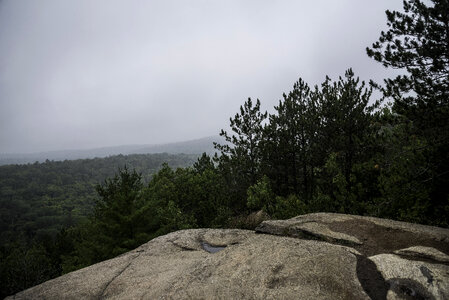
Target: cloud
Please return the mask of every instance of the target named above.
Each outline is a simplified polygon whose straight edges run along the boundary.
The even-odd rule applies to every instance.
[[[0,152],[26,152],[106,146],[110,145],[160,143],[197,138],[218,133],[247,97],[260,98],[265,109],[272,107],[300,76],[312,85],[321,82],[327,74],[335,78],[351,66],[365,80],[373,78],[379,81],[387,75],[387,71],[366,56],[364,49],[377,39],[386,22],[384,11],[388,9],[401,9],[400,4],[388,0],[365,2],[356,0],[278,1],[236,1],[177,0],[141,1],[85,0],[71,1],[49,0],[36,1],[16,0],[3,0],[0,4]]]

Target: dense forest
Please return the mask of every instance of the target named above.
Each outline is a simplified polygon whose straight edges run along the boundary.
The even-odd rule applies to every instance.
[[[135,167],[130,165],[98,185],[89,217],[73,226],[65,226],[52,237],[46,236],[24,245],[18,241],[2,250],[1,280],[4,284],[1,295],[9,294],[50,278],[126,252],[155,237],[178,229],[204,227],[252,227],[251,216],[260,211],[268,218],[286,218],[305,213],[323,211],[365,215],[449,227],[449,30],[449,0],[431,0],[431,7],[420,1],[404,1],[404,12],[387,12],[389,30],[381,33],[380,40],[367,49],[367,55],[387,67],[402,70],[402,75],[385,80],[384,84],[362,83],[350,68],[337,81],[326,77],[320,85],[310,86],[300,78],[289,93],[284,94],[272,114],[262,111],[260,101],[249,99],[242,104],[238,113],[229,120],[232,132],[220,131],[227,144],[214,144],[220,154],[212,157],[204,153],[191,167],[175,169],[166,164],[147,182]],[[374,88],[382,91],[383,97],[377,100],[372,97]]]
[[[0,249],[2,282],[8,284],[9,280],[3,280],[3,275],[13,269],[19,274],[25,270],[13,264],[23,263],[22,258],[31,255],[30,260],[36,259],[28,252],[40,247],[43,241],[52,242],[63,230],[84,222],[92,214],[97,196],[96,186],[114,175],[119,169],[130,168],[134,169],[142,174],[142,182],[148,183],[153,175],[160,169],[163,163],[174,168],[191,166],[199,155],[171,155],[163,152],[162,154],[151,154],[119,155],[103,158],[57,161],[20,165],[10,165],[0,166]],[[36,282],[35,275],[25,274],[26,280],[18,279],[22,288]],[[35,271],[43,271],[48,273],[46,265]],[[48,256],[48,252],[44,251],[42,255],[45,261]],[[18,256],[12,261],[11,254]],[[8,294],[2,289],[2,296]],[[30,266],[25,264],[24,269]]]
[[[23,165],[12,165],[0,166],[0,204],[1,210],[0,217],[0,246],[5,244],[9,240],[19,234],[25,235],[27,239],[48,235],[53,237],[64,227],[69,227],[76,224],[84,217],[88,216],[94,207],[94,200],[97,194],[95,188],[97,184],[114,175],[118,169],[126,166],[142,173],[144,182],[148,182],[153,174],[157,172],[163,162],[173,167],[184,167],[192,165],[198,155],[171,155],[165,154],[114,156],[102,158],[67,161],[47,161],[43,163],[38,163]]]

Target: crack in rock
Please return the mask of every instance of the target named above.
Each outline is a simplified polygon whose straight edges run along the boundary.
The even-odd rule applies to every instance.
[[[128,264],[116,275],[107,283],[106,284],[104,288],[101,292],[98,298],[99,299],[103,299],[105,298],[105,294],[110,285],[121,275],[123,274],[134,261],[134,260],[140,256],[140,252],[139,254],[132,258]]]
[[[177,247],[184,251],[197,251],[197,249],[189,247],[183,246],[178,244],[173,241],[171,241],[172,244]]]
[[[424,266],[420,266],[420,270],[423,275],[427,278],[427,283],[432,284],[433,282],[433,278],[432,271],[428,269],[428,268]]]
[[[282,236],[286,236],[308,240],[315,240],[327,242],[333,244],[344,246],[359,246],[364,243],[355,237],[333,230],[326,225],[315,221],[296,222],[292,224],[281,225],[275,224],[277,223],[271,224],[267,220],[255,229],[256,233],[261,233]]]

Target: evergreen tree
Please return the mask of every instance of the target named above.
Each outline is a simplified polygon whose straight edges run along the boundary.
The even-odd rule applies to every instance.
[[[260,175],[261,160],[262,154],[261,145],[263,125],[264,121],[267,117],[267,113],[260,112],[260,102],[258,98],[254,105],[250,97],[240,108],[240,113],[235,114],[234,118],[230,118],[230,126],[234,134],[230,135],[223,129],[220,134],[229,144],[222,145],[215,143],[215,147],[222,152],[220,158],[222,171],[226,176],[228,182],[234,196],[235,203],[238,209],[245,207],[246,189],[250,186],[256,183]]]
[[[0,276],[1,282],[0,295],[2,298],[35,285],[39,284],[58,275],[57,271],[54,267],[51,261],[50,255],[42,245],[38,243],[34,243],[30,245],[24,245],[19,242],[12,247],[10,252],[6,257],[1,257],[0,266]]]
[[[308,199],[312,193],[313,155],[312,150],[314,146],[318,124],[316,117],[316,103],[308,85],[301,79],[294,84],[293,90],[288,95],[284,94],[283,98],[275,108],[277,113],[269,116],[270,124],[265,128],[264,133],[266,164],[266,172],[270,174],[276,184],[278,194],[285,196],[292,194],[301,194],[304,198]]]
[[[142,242],[138,234],[145,232],[142,228],[145,215],[143,210],[144,202],[142,198],[142,192],[143,184],[141,180],[141,175],[134,170],[131,173],[126,167],[111,179],[107,179],[103,185],[98,185],[97,190],[99,197],[96,202],[95,211],[95,222],[99,231],[99,242],[102,242],[107,256],[114,256],[122,253],[134,248]]]
[[[380,147],[371,164],[371,169],[376,171],[377,177],[372,181],[377,183],[377,195],[374,195],[368,209],[370,215],[378,216],[410,222],[442,224],[438,222],[442,219],[430,219],[428,214],[431,202],[430,195],[430,186],[424,182],[426,174],[424,167],[426,159],[422,151],[416,151],[416,149],[427,147],[425,140],[414,134],[413,122],[409,121],[403,116],[391,113],[390,108],[384,107],[378,117],[380,123],[380,127],[375,138],[376,142]],[[441,211],[441,216],[448,214]]]
[[[394,111],[405,115],[412,120],[418,122],[419,126],[428,127],[431,123],[431,119],[437,118],[438,124],[443,125],[442,121],[447,121],[449,90],[449,0],[430,0],[431,6],[427,6],[425,1],[413,0],[404,2],[404,12],[386,11],[389,29],[387,32],[381,32],[380,40],[373,44],[372,48],[367,48],[367,54],[385,66],[406,71],[405,75],[400,75],[393,79],[387,79],[385,91],[387,96],[392,96],[394,100]]]
[[[337,82],[333,82],[327,77],[318,94],[320,106],[320,117],[321,127],[319,131],[319,144],[321,148],[320,158],[325,158],[319,165],[321,166],[320,182],[320,192],[338,203],[336,207],[342,212],[352,207],[354,203],[363,200],[354,189],[365,174],[356,174],[354,167],[368,159],[371,154],[369,139],[373,128],[371,124],[372,118],[371,113],[378,104],[369,105],[372,89],[366,87],[364,82],[355,77],[353,72],[350,68],[345,74],[344,78],[340,77]]]
[[[215,166],[213,160],[210,156],[205,153],[204,153],[197,159],[198,160],[194,163],[193,168],[197,173],[201,174],[208,170],[214,170],[215,168]]]
[[[394,99],[393,111],[406,117],[408,121],[413,122],[411,134],[419,136],[424,145],[414,144],[418,147],[409,150],[425,157],[421,160],[421,182],[425,184],[431,189],[428,215],[429,219],[439,220],[445,224],[449,224],[448,217],[441,217],[441,211],[449,211],[449,0],[436,0],[426,1],[414,0],[404,2],[404,12],[387,11],[389,31],[381,33],[379,41],[373,44],[372,48],[367,48],[367,54],[387,67],[403,70],[405,74],[385,81],[386,85],[383,89],[385,95]]]
[[[343,171],[345,178],[348,182],[353,165],[361,156],[366,153],[364,147],[366,143],[367,134],[370,127],[371,116],[370,113],[374,108],[369,106],[372,89],[365,87],[365,83],[354,77],[354,72],[350,69],[346,71],[344,79],[341,76],[337,82],[332,83],[328,77],[322,85],[321,95],[322,119],[323,127],[321,145],[328,149],[328,151],[337,153],[341,162]]]

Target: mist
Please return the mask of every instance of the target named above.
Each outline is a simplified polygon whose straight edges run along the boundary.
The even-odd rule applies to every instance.
[[[263,110],[270,110],[300,77],[311,85],[321,83],[327,74],[335,80],[351,67],[362,80],[374,80],[380,82],[392,73],[365,55],[365,48],[377,40],[381,31],[386,29],[385,9],[401,10],[402,1],[319,0],[315,1],[230,1],[191,0],[136,1],[86,0],[71,1],[51,0],[2,0],[0,4],[0,153],[25,153],[69,149],[79,149],[132,144],[157,144],[189,140],[218,134],[221,128],[226,128],[231,117],[248,97],[261,99]]]

